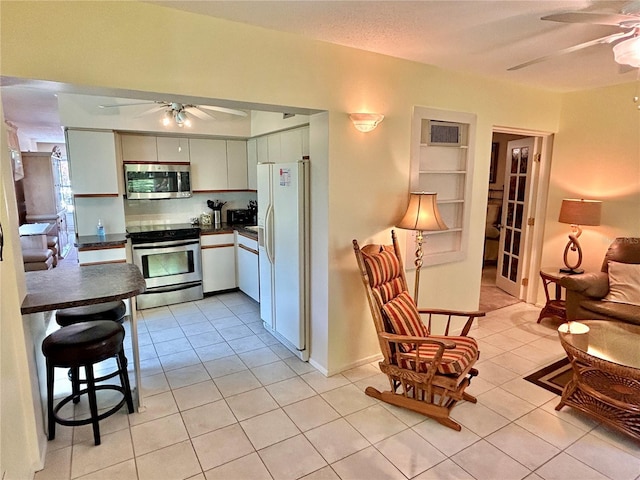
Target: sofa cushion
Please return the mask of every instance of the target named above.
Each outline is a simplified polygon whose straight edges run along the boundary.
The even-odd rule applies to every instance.
[[[640,264],[630,264],[608,261],[609,285],[609,292],[603,299],[607,301],[635,305],[640,305]]]
[[[595,300],[584,300],[580,302],[580,308],[586,312],[595,312],[594,318],[602,318],[613,319],[627,322],[629,323],[640,324],[640,306],[635,305],[611,302],[606,302]],[[583,319],[587,319],[590,317],[582,315]]]

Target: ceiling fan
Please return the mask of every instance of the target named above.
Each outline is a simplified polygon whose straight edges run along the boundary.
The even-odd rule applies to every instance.
[[[176,102],[153,101],[155,102],[140,102],[124,104],[99,105],[99,108],[110,108],[131,106],[138,105],[155,105],[138,116],[138,117],[164,111],[162,119],[163,125],[168,126],[173,122],[180,127],[191,127],[191,120],[190,116],[192,115],[203,120],[210,120],[216,117],[208,111],[219,112],[242,117],[246,117],[247,113],[243,111],[224,107],[204,105],[187,104]]]
[[[614,60],[623,67],[623,71],[632,68],[640,68],[640,0],[635,0],[625,4],[618,13],[602,11],[578,11],[553,14],[541,17],[541,20],[558,22],[614,26],[618,27],[623,31],[578,44],[509,68],[509,71],[518,70],[563,55],[581,50],[599,44],[613,44]]]

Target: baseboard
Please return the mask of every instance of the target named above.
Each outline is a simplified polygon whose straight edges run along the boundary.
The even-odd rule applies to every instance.
[[[381,354],[375,354],[335,369],[328,370],[323,367],[319,365],[310,358],[309,363],[317,369],[327,377],[333,376],[348,370],[362,366],[377,361],[379,361],[383,358]]]

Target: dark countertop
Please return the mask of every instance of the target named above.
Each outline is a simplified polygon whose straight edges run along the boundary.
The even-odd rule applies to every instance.
[[[257,232],[253,230],[247,229],[245,225],[230,225],[223,222],[218,228],[212,225],[204,226],[200,226],[201,231],[201,235],[222,234],[229,233],[233,233],[234,230],[256,240],[257,240],[258,236]]]
[[[106,234],[103,238],[97,235],[77,236],[74,245],[79,248],[95,248],[118,247],[125,247],[127,243],[126,233],[117,233],[115,234]]]
[[[129,298],[144,292],[146,288],[145,281],[139,269],[132,264],[120,263],[116,264],[90,265],[78,268],[62,269],[55,269],[44,271],[33,271],[25,273],[27,293],[21,307],[21,314],[29,314],[79,306],[90,305]],[[60,284],[64,288],[52,288]]]

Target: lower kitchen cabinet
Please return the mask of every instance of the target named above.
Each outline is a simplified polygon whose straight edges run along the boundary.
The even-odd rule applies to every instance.
[[[259,301],[259,291],[258,250],[257,241],[238,233],[237,236],[237,271],[238,285],[239,289],[256,301]]]
[[[201,236],[202,267],[203,275],[203,291],[207,293],[237,288],[235,261],[235,250],[234,235],[230,233],[227,234],[210,234]]]

